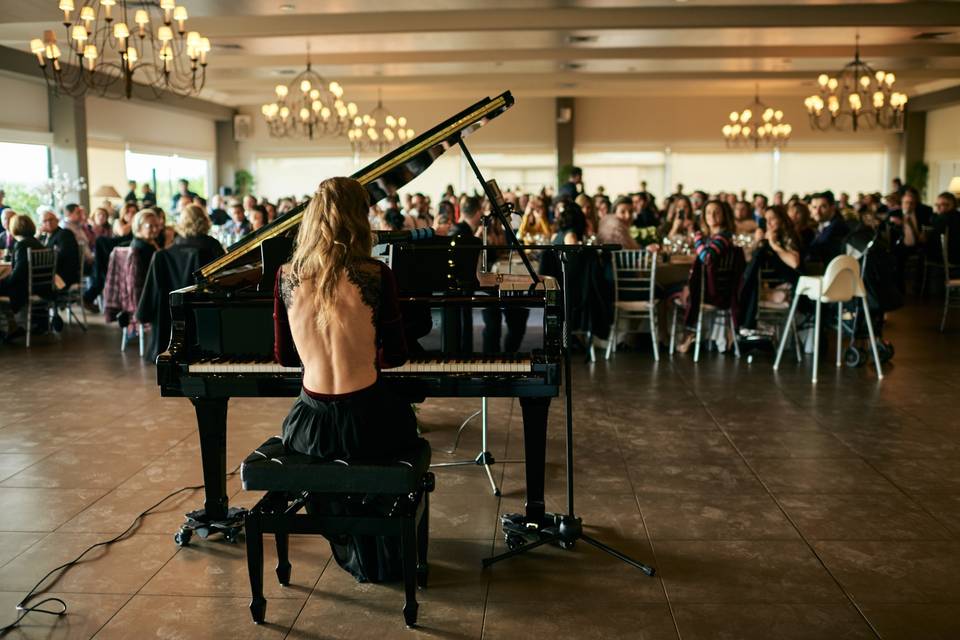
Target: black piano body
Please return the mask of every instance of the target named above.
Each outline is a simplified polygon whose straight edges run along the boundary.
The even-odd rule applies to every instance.
[[[188,397],[195,406],[198,423],[205,490],[204,509],[188,514],[188,522],[176,539],[183,544],[183,530],[221,531],[235,536],[243,510],[229,508],[226,492],[226,444],[228,399],[232,397],[295,397],[303,386],[300,370],[273,363],[273,276],[284,255],[277,256],[278,247],[289,247],[302,211],[302,206],[231,246],[225,256],[204,266],[196,275],[199,284],[171,293],[172,332],[168,349],[157,358],[157,374],[162,396]],[[491,357],[445,350],[418,354],[402,367],[382,371],[382,379],[405,397],[420,399],[432,397],[519,397],[523,417],[527,496],[526,517],[538,522],[544,515],[544,475],[547,419],[551,398],[558,396],[560,384],[562,299],[556,281],[547,277],[536,284],[529,276],[480,274],[475,287],[425,293],[400,290],[401,305],[458,311],[465,308],[517,305],[543,309],[543,344],[529,353]],[[446,149],[461,142],[463,137],[511,106],[513,98],[507,92],[494,99],[487,98],[390,153],[354,175],[376,199],[394,192],[422,172]]]

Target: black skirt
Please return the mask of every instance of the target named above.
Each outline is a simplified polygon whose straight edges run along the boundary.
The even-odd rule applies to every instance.
[[[369,387],[352,393],[334,396],[327,400],[314,398],[302,391],[283,423],[282,437],[285,446],[290,450],[327,460],[339,460],[349,462],[392,462],[401,453],[416,445],[417,435],[415,415],[409,403],[390,392],[379,381]]]
[[[327,460],[370,463],[390,463],[417,445],[416,419],[410,404],[391,393],[378,382],[363,390],[326,399],[315,398],[302,391],[283,423],[282,440],[288,449]],[[402,580],[402,561],[399,538],[379,536],[338,535],[327,536],[336,562],[361,582],[387,582]],[[393,508],[393,501],[383,496],[370,496],[326,493],[312,495],[307,503],[307,513],[360,516],[386,515]]]

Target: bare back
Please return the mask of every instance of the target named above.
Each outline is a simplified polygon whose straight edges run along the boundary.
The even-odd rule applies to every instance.
[[[287,264],[283,266],[280,278],[280,291],[289,321],[290,332],[304,368],[303,386],[308,390],[320,394],[343,394],[369,387],[377,381],[377,340],[376,317],[378,311],[380,294],[380,274],[378,264],[371,261],[357,264],[341,276],[337,285],[337,296],[335,309],[323,326],[319,327],[316,320],[319,312],[315,305],[312,281],[298,282]]]

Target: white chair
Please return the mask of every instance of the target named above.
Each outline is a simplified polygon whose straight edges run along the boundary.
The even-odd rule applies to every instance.
[[[944,307],[940,328],[941,333],[945,330],[948,312],[949,308],[960,308],[960,295],[956,300],[952,299],[952,294],[955,289],[960,293],[960,278],[951,278],[951,270],[955,271],[960,269],[960,265],[950,263],[949,258],[949,232],[945,230],[941,237],[941,245],[945,278]]]
[[[605,355],[606,359],[610,358],[616,347],[620,335],[628,333],[638,333],[637,328],[620,332],[620,322],[648,319],[654,358],[659,361],[657,315],[657,301],[655,297],[657,254],[642,250],[622,250],[612,252],[612,262],[614,282],[614,315]]]
[[[801,297],[806,297],[815,302],[815,317],[812,384],[817,382],[821,317],[821,304],[837,304],[837,346],[836,367],[842,366],[842,330],[843,304],[856,298],[860,298],[869,335],[872,352],[879,380],[883,378],[882,369],[879,358],[865,289],[860,272],[860,265],[854,257],[847,255],[836,256],[829,264],[823,276],[801,276],[795,288],[794,297],[787,320],[785,324],[773,369],[778,369],[788,337],[792,328],[798,302]]]

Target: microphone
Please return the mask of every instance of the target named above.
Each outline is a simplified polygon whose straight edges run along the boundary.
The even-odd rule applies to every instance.
[[[421,228],[417,229],[393,231],[374,231],[376,244],[387,244],[413,241],[413,242],[430,238],[435,236],[435,230],[432,228]]]

